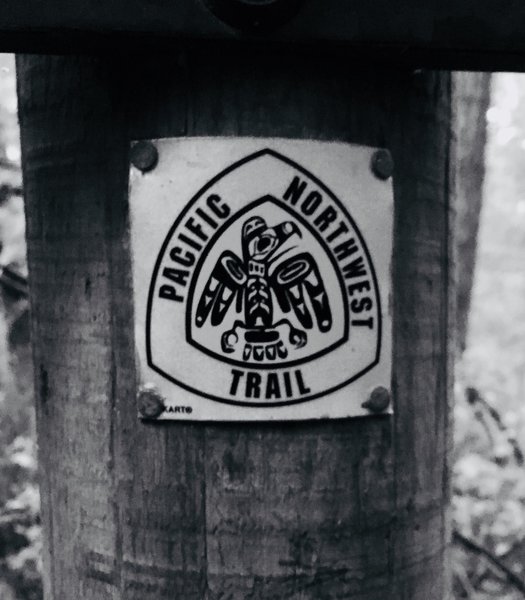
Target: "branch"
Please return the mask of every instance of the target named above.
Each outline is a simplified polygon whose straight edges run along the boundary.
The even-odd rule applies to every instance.
[[[464,536],[455,529],[453,532],[453,541],[459,544],[472,553],[482,556],[487,560],[505,575],[507,582],[514,586],[517,589],[525,596],[525,581],[524,581],[489,551],[472,540]]]
[[[19,297],[27,298],[29,294],[28,291],[28,283],[27,278],[21,275],[9,267],[0,265],[0,284],[10,292]]]
[[[6,158],[0,157],[0,168],[4,168],[4,169],[18,172],[22,171],[20,165]]]
[[[514,458],[518,466],[523,466],[525,463],[525,456],[520,446],[517,441],[513,436],[509,435],[508,430],[503,421],[499,413],[480,393],[476,388],[471,387],[467,387],[465,391],[467,402],[471,405],[480,404],[487,412],[496,424],[500,432],[504,434],[513,451]]]
[[[459,584],[460,584],[467,599],[475,598],[476,594],[474,587],[471,582],[466,570],[464,566],[460,564],[455,565],[454,572],[454,576]]]

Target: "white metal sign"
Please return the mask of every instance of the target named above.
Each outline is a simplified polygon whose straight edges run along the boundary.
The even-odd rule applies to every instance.
[[[391,353],[391,328],[389,305],[393,210],[391,181],[376,176],[370,168],[375,149],[331,142],[250,138],[180,138],[151,141],[159,161],[147,173],[132,167],[130,193],[136,334],[142,390],[142,415],[163,419],[208,420],[287,420],[343,417],[370,414],[366,401],[374,389],[390,387]]]

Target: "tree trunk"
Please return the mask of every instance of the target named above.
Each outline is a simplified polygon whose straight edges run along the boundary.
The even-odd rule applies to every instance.
[[[47,600],[273,599],[440,600],[449,596],[447,575],[449,444],[448,399],[452,382],[450,251],[451,237],[449,193],[450,74],[363,70],[309,53],[239,46],[215,51],[191,47],[173,57],[91,58],[22,56],[18,60],[19,110],[22,134],[42,490]],[[298,423],[145,423],[137,420],[132,299],[127,211],[128,148],[130,139],[196,135],[207,136],[271,136],[330,139],[391,148],[395,163],[395,242],[393,266],[393,391],[395,416]]]
[[[457,184],[457,236],[457,267],[456,271],[457,291],[457,335],[456,339],[459,352],[464,352],[467,343],[468,321],[476,259],[478,229],[482,202],[483,186],[485,171],[485,149],[487,136],[486,115],[490,102],[490,89],[491,73],[456,72],[453,76],[453,99],[455,106],[454,128],[457,138],[456,180]]]

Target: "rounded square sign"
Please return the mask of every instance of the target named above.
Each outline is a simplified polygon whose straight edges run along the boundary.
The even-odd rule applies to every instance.
[[[158,153],[158,163],[148,172],[132,168],[130,193],[136,336],[142,387],[150,402],[141,415],[165,419],[224,420],[289,420],[370,415],[367,400],[374,389],[390,387],[391,343],[389,305],[393,210],[391,182],[375,175],[371,168],[374,149],[333,142],[250,138],[181,138],[151,141]]]

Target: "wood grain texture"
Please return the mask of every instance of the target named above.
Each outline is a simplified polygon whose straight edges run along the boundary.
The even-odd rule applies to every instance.
[[[350,69],[348,65],[269,51],[210,53],[189,48],[171,59],[151,55],[132,63],[118,58],[18,57],[19,99],[26,197],[44,525],[46,533],[46,600],[159,600],[164,599],[205,600],[442,600],[448,597],[445,548],[448,542],[448,402],[451,383],[451,237],[448,166],[450,147],[450,75]],[[128,139],[178,135],[238,135],[333,139],[391,148],[395,162],[395,202],[393,391],[396,416],[285,424],[145,424],[136,419],[133,320],[127,211]]]
[[[457,345],[460,352],[465,350],[467,342],[468,325],[477,249],[477,239],[482,201],[485,166],[485,149],[487,138],[487,130],[486,113],[490,104],[491,73],[478,73],[460,72],[453,75],[453,98],[456,105],[454,124],[454,129],[458,139],[457,174],[457,223],[456,230],[457,252],[456,271],[457,289]]]

